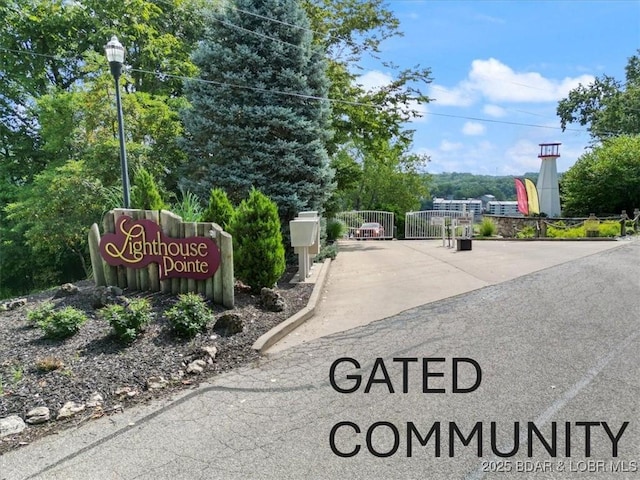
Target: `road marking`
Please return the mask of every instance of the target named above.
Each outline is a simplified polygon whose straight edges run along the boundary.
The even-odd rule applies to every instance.
[[[536,426],[540,428],[546,423],[571,401],[587,386],[591,383],[594,379],[607,365],[640,336],[640,332],[637,332],[630,336],[616,348],[612,350],[587,371],[585,375],[543,412],[538,416],[534,422]],[[488,472],[484,471],[480,465],[476,470],[467,474],[463,480],[482,480]],[[527,436],[526,431],[520,435],[520,441],[521,445],[527,445]],[[495,461],[499,459],[495,455],[487,461]],[[509,448],[503,445],[500,451],[505,451]]]

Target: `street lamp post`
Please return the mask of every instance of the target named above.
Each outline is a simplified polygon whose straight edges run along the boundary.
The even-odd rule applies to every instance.
[[[130,188],[125,143],[122,108],[121,103],[119,80],[125,57],[125,49],[115,36],[112,37],[105,47],[105,52],[110,66],[111,72],[115,80],[115,86],[117,110],[118,122],[118,129],[120,148],[120,153],[124,203],[124,208],[130,208]]]

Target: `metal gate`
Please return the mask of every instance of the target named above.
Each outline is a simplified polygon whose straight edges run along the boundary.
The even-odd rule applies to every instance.
[[[465,216],[473,215],[473,212],[452,211],[448,210],[430,210],[426,211],[407,212],[405,218],[405,239],[419,239],[442,238],[442,226],[433,224],[432,218],[437,217],[443,217],[453,219]]]
[[[348,237],[358,239],[367,239],[371,238],[380,239],[394,239],[394,215],[392,212],[380,211],[349,211],[336,214],[335,218],[343,222],[348,228]]]

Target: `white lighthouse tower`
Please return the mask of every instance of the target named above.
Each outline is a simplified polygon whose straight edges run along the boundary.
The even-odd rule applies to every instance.
[[[538,191],[540,212],[544,212],[550,217],[561,217],[561,212],[556,159],[560,157],[559,150],[560,143],[549,143],[545,144],[539,144],[540,148],[540,153],[538,157],[541,159],[541,165],[536,187]]]

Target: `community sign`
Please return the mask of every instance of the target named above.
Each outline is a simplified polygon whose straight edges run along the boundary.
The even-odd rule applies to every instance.
[[[212,239],[205,237],[173,238],[165,236],[158,224],[148,219],[134,220],[128,216],[122,216],[117,220],[114,233],[108,233],[101,237],[100,250],[103,259],[111,266],[123,266],[129,268],[143,268],[154,262],[159,265],[159,275],[160,281],[168,278],[185,278],[199,280],[204,280],[213,276],[220,264],[220,251]]]

